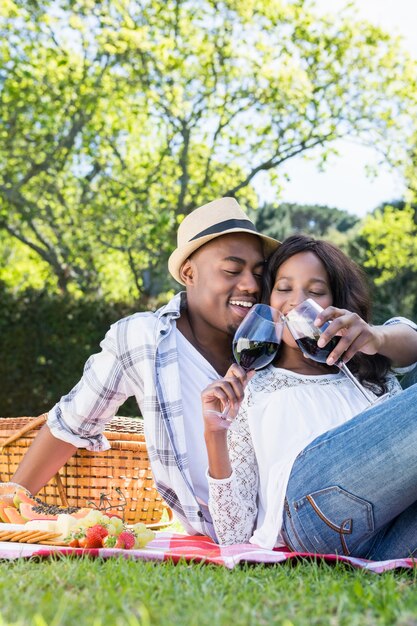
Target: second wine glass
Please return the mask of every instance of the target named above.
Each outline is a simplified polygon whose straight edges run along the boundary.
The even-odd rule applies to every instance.
[[[326,363],[328,357],[339,341],[340,337],[334,337],[323,347],[318,347],[317,342],[324,330],[330,325],[328,321],[320,327],[315,326],[314,322],[318,315],[323,309],[318,303],[311,299],[307,299],[291,310],[283,317],[295,341],[306,357],[321,363]],[[341,358],[335,364],[350,380],[364,397],[371,406],[387,397],[385,395],[375,399],[357,379],[348,368]]]

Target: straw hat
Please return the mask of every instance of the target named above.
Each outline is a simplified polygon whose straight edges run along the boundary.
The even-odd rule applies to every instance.
[[[230,197],[226,197],[211,202],[191,212],[180,224],[177,235],[177,247],[171,255],[168,261],[168,268],[170,273],[179,283],[184,284],[179,275],[181,267],[187,258],[199,248],[216,237],[232,233],[247,233],[256,235],[261,239],[265,258],[278,247],[280,242],[270,237],[258,233],[254,224],[243,211],[236,200]]]

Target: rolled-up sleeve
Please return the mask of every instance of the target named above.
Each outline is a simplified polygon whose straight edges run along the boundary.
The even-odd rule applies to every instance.
[[[417,331],[417,325],[413,321],[401,316],[397,316],[387,320],[383,325],[390,325],[403,324],[407,325],[413,329],[413,330]],[[402,375],[410,372],[416,367],[417,363],[413,363],[408,366],[400,367],[394,367],[392,368],[395,373],[399,375]]]
[[[101,344],[101,352],[90,357],[85,365],[83,375],[77,385],[54,406],[48,415],[48,425],[52,434],[57,438],[72,444],[79,448],[85,448],[92,451],[103,451],[110,448],[108,441],[102,433],[106,425],[116,413],[120,405],[132,394],[120,360],[117,353],[117,323],[110,328]]]

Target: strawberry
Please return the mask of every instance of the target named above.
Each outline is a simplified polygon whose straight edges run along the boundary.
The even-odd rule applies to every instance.
[[[117,537],[114,535],[109,535],[103,539],[103,543],[104,547],[113,548],[115,547],[117,541]]]
[[[76,548],[80,547],[78,538],[72,538],[71,541],[69,541],[68,545],[71,547],[76,547]]]
[[[108,531],[103,525],[97,524],[86,529],[85,536],[78,539],[80,547],[87,548],[103,548],[103,539],[108,535]]]
[[[134,547],[136,539],[135,534],[130,531],[126,531],[126,530],[121,532],[119,536],[117,537],[117,541],[115,547],[116,548],[128,549],[132,549]]]

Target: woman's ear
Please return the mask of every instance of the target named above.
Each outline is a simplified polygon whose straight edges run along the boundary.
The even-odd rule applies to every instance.
[[[181,280],[182,280],[184,284],[188,286],[193,284],[194,272],[193,264],[190,258],[187,258],[181,267],[179,272]]]

